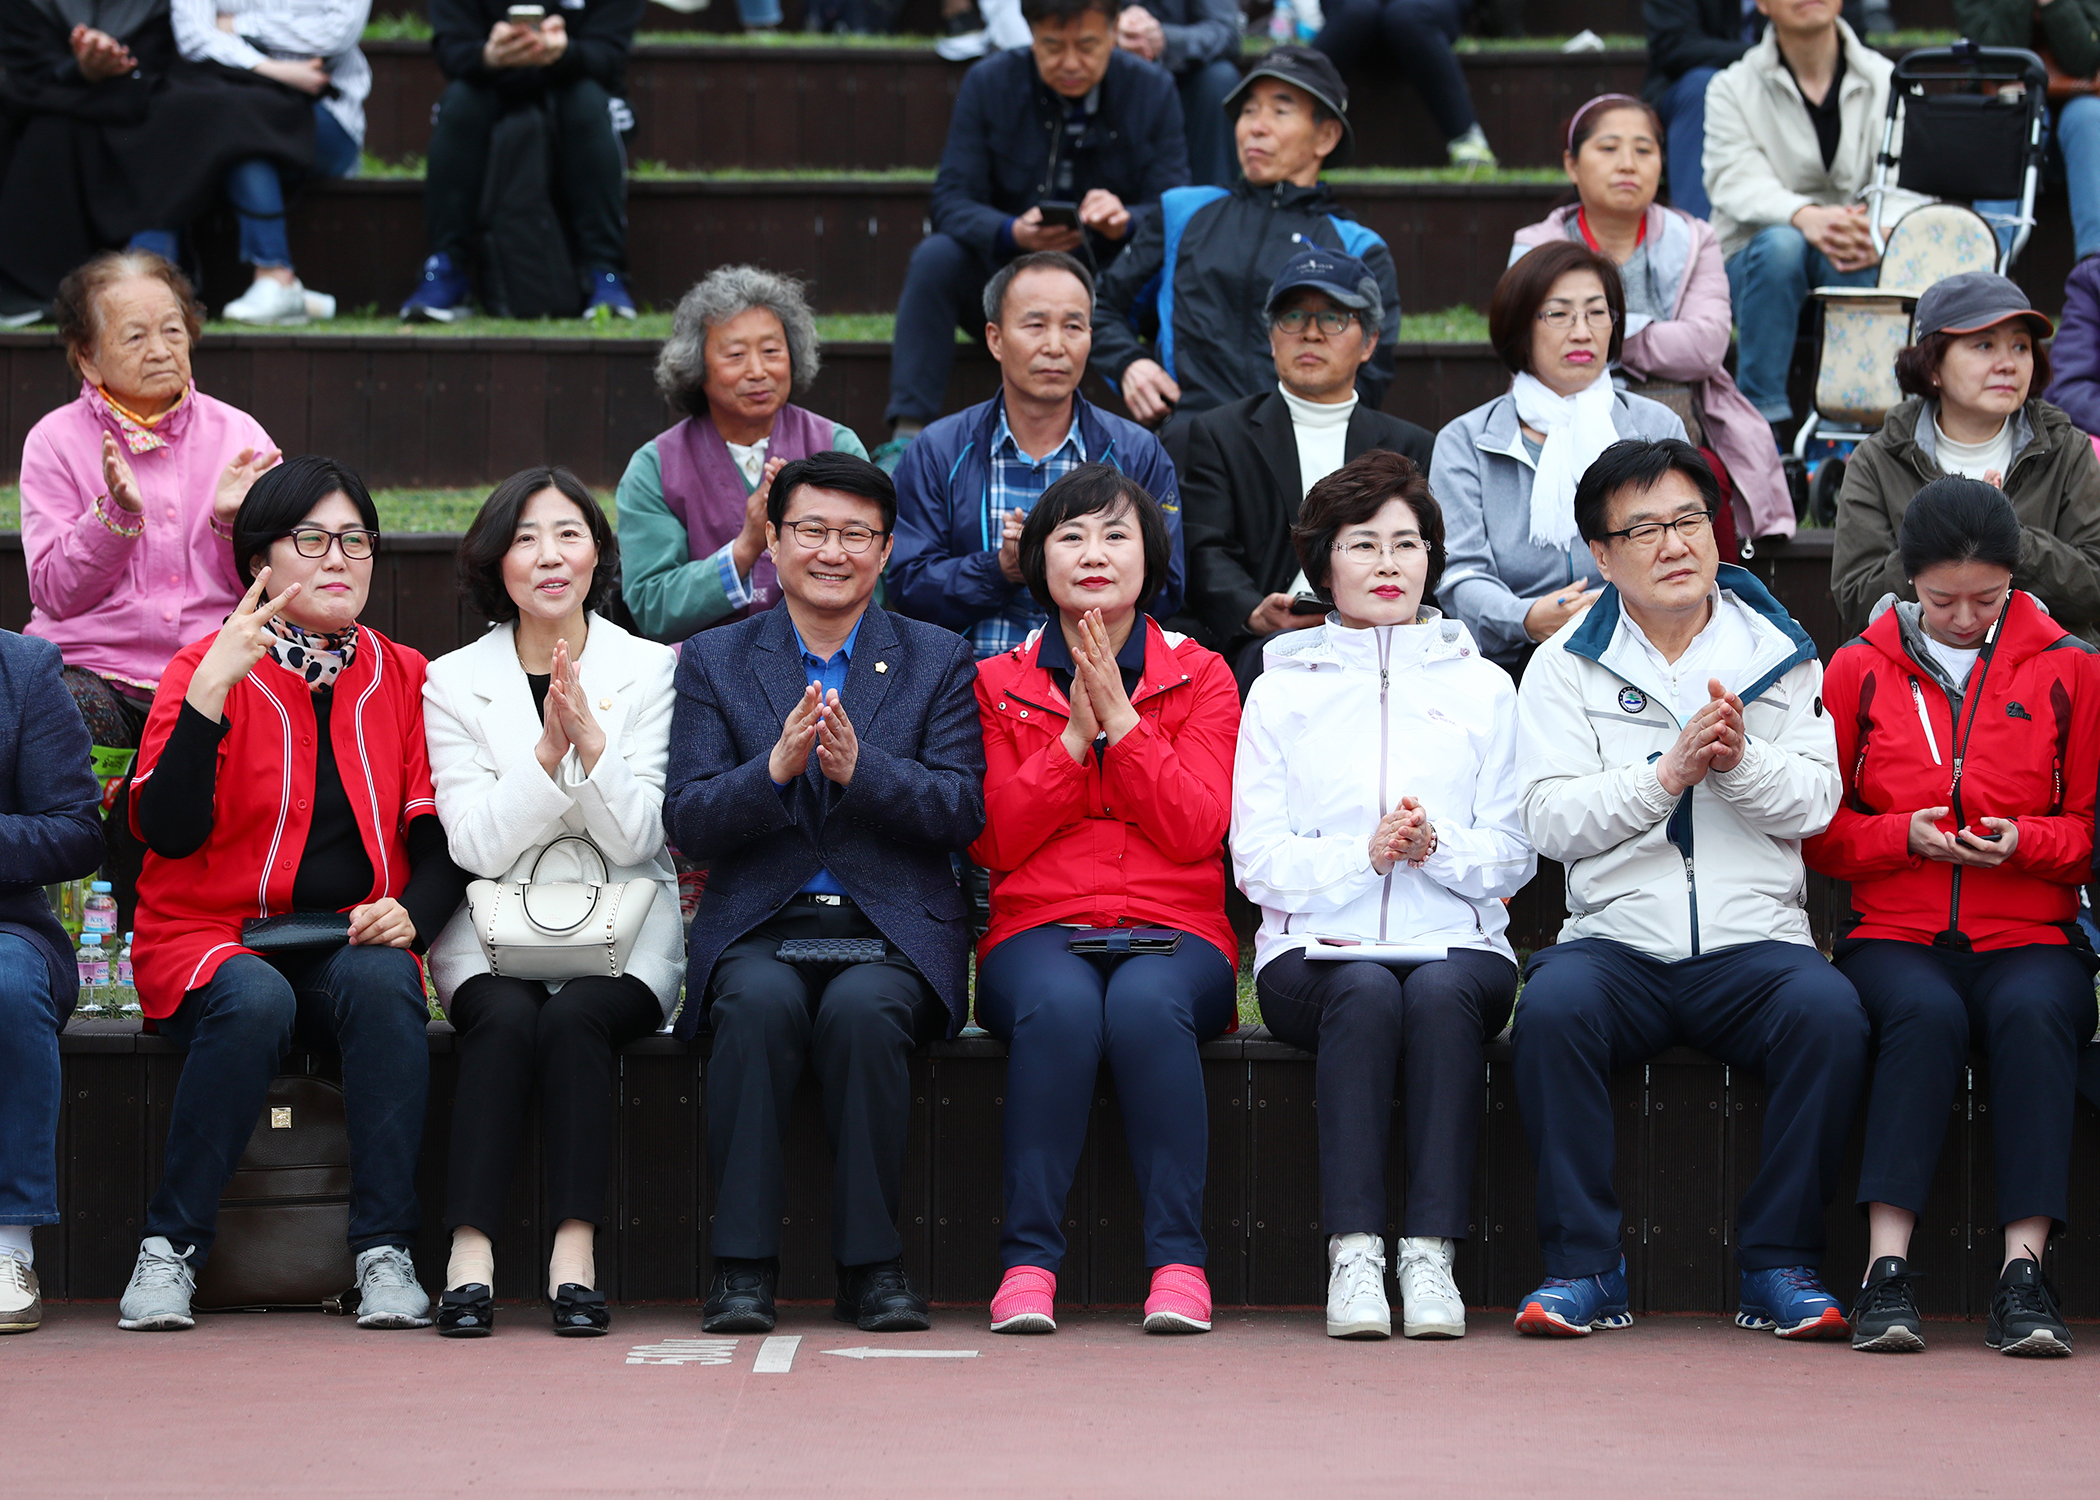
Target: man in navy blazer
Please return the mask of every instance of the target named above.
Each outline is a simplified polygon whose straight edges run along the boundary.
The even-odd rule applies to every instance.
[[[678,1035],[693,1036],[704,1013],[715,1039],[706,1080],[716,1268],[703,1314],[706,1332],[766,1332],[774,1326],[788,1108],[806,1063],[816,1068],[834,1153],[833,1242],[839,1289],[834,1315],[870,1332],[927,1329],[926,1304],[904,1277],[897,1221],[909,1109],[909,1054],[918,1041],[955,1032],[966,1018],[970,924],[951,861],[984,827],[983,758],[970,645],[955,633],[870,606],[896,527],[896,493],[889,476],[862,458],[831,451],[789,463],[772,483],[766,534],[783,595],[781,606],[686,641],[677,671],[664,819],[673,844],[712,867],[689,937],[689,992]],[[779,956],[783,943],[873,940],[881,956],[845,962]]]

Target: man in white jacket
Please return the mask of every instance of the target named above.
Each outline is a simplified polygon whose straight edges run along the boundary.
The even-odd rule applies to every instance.
[[[1569,917],[1556,944],[1531,957],[1512,1038],[1518,1100],[1538,1169],[1537,1216],[1549,1280],[1521,1304],[1520,1331],[1567,1336],[1630,1325],[1613,1169],[1610,1072],[1686,1043],[1766,1079],[1763,1163],[1742,1202],[1736,1246],[1743,1279],[1738,1324],[1798,1339],[1847,1335],[1843,1311],[1815,1277],[1824,1244],[1824,1216],[1861,1086],[1870,1026],[1854,989],[1812,946],[1799,841],[1825,828],[1841,795],[1833,728],[1820,697],[1821,669],[1812,642],[1748,570],[1720,564],[1711,521],[1719,486],[1697,451],[1679,440],[1626,440],[1609,447],[1583,477],[1574,500],[1577,523],[1609,584],[1594,607],[1538,648],[1519,689],[1518,748],[1524,826],[1537,851],[1566,865]]]
[[[1785,386],[1800,314],[1812,287],[1874,285],[1880,257],[1867,228],[1868,205],[1858,200],[1872,178],[1884,127],[1893,64],[1869,48],[1839,19],[1839,0],[1756,0],[1769,22],[1762,40],[1710,82],[1705,103],[1704,185],[1723,252],[1739,334],[1737,385],[1767,419],[1777,424],[1791,417]],[[1926,199],[1892,190],[1878,207],[1884,232],[1907,209]]]

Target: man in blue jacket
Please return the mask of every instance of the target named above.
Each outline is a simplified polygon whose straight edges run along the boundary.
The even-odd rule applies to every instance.
[[[1189,182],[1186,144],[1174,81],[1163,69],[1115,46],[1116,0],[1022,0],[1034,39],[1030,49],[993,55],[971,69],[959,91],[930,205],[932,232],[915,248],[898,305],[887,418],[896,436],[875,453],[876,462],[894,470],[900,451],[942,410],[958,326],[975,333],[982,290],[997,268],[1018,254],[1041,251],[1072,252],[1097,269],[1108,263],[1157,204],[1162,191]]]
[[[1077,394],[1092,343],[1093,282],[1084,266],[1062,252],[1033,252],[1016,258],[995,274],[982,295],[985,337],[1002,370],[1002,389],[992,399],[933,423],[906,451],[897,472],[897,535],[889,572],[889,597],[898,612],[966,634],[979,660],[1008,650],[1046,620],[1022,581],[1017,543],[1026,513],[1050,484],[1084,464],[1108,464],[1141,485],[1162,504],[1171,544],[1168,584],[1150,608],[1162,620],[1181,608],[1185,580],[1178,487],[1174,467],[1154,437],[1138,426],[1094,407]]]
[[[1163,195],[1160,212],[1140,223],[1130,246],[1102,276],[1096,353],[1104,374],[1116,382],[1132,415],[1148,427],[1274,389],[1275,377],[1266,307],[1271,282],[1291,255],[1309,243],[1362,260],[1378,283],[1383,314],[1376,350],[1359,371],[1357,387],[1364,404],[1377,409],[1394,375],[1400,303],[1391,253],[1379,235],[1348,217],[1319,175],[1328,162],[1345,159],[1353,144],[1344,84],[1330,59],[1308,47],[1282,46],[1265,54],[1226,103],[1245,180],[1229,191],[1213,187],[1177,188]],[[1157,313],[1158,335],[1149,349],[1140,340],[1133,317]]]
[[[1166,69],[1176,80],[1193,182],[1223,187],[1230,185],[1235,164],[1232,134],[1222,106],[1241,81],[1234,61],[1241,48],[1242,18],[1238,0],[1138,0],[1125,6],[1116,24],[1116,45]]]

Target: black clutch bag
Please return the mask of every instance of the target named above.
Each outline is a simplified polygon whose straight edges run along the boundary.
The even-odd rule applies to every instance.
[[[1069,952],[1084,955],[1172,955],[1184,935],[1177,930],[1154,927],[1128,928],[1089,928],[1075,931],[1067,943]]]
[[[258,953],[271,953],[342,946],[349,941],[350,919],[347,913],[313,911],[286,913],[244,920],[241,930],[242,945]]]
[[[777,947],[776,956],[782,963],[797,964],[847,965],[883,961],[887,956],[886,942],[880,938],[849,939],[845,938],[788,939]]]

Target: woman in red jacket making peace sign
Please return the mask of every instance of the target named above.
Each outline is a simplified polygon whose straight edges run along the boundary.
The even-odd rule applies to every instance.
[[[2078,887],[2091,876],[2096,769],[2100,769],[2100,686],[2090,648],[2056,624],[2031,596],[2010,586],[2022,553],[2022,528],[2004,494],[1981,481],[1947,476],[1920,489],[1902,518],[1899,551],[1919,603],[1883,599],[1865,633],[1835,653],[1823,687],[1835,724],[1846,793],[1830,828],[1804,847],[1809,866],[1852,883],[1853,913],[1834,949],[1837,966],[1853,982],[1874,1024],[1877,1052],[1860,1189],[1870,1224],[1870,1268],[1852,1318],[1855,1348],[1891,1352],[1923,1349],[1906,1258],[1911,1234],[1933,1178],[1951,1107],[1972,1044],[1989,1056],[1995,1125],[1998,1215],[2005,1232],[2005,1265],[1990,1307],[1986,1342],[2008,1354],[2070,1354],[2069,1336],[2038,1263],[2051,1228],[2065,1219],[2077,1052],[2096,1026],[2091,949],[2078,928]]]

